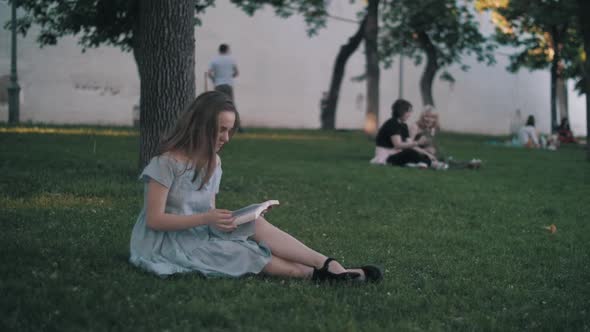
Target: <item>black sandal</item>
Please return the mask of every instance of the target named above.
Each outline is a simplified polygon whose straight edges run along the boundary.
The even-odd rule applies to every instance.
[[[352,281],[359,278],[361,276],[358,272],[353,272],[333,273],[328,270],[328,266],[330,262],[335,260],[332,258],[327,258],[323,265],[320,269],[314,268],[312,276],[312,281],[322,282],[329,281],[327,282],[336,281]]]
[[[380,282],[383,278],[383,273],[381,268],[375,265],[365,265],[365,266],[350,268],[353,269],[360,269],[364,272],[365,278],[365,279],[361,281],[368,283],[371,282]],[[360,274],[358,278],[356,279],[360,278]]]

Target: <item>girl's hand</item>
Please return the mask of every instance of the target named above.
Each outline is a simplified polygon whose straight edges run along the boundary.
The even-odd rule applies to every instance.
[[[266,213],[272,209],[272,206],[269,206],[269,207],[261,212],[260,216],[263,217],[264,217]]]
[[[421,136],[418,140],[417,142],[419,146],[421,145],[425,145],[429,144],[429,139],[425,136]]]
[[[232,212],[228,210],[220,209],[213,209],[205,214],[205,220],[208,225],[216,228],[224,232],[229,232],[233,231],[238,227],[234,223],[235,218],[232,216]]]

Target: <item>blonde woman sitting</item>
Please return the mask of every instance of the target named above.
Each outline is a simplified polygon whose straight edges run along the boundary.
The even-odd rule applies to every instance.
[[[468,168],[473,169],[477,169],[481,167],[481,160],[475,159],[468,161],[453,160],[452,157],[446,158],[442,155],[440,147],[436,143],[436,136],[440,131],[439,115],[432,105],[426,105],[417,122],[409,127],[410,135],[415,141],[421,142],[420,147],[421,148],[437,158],[439,160],[445,160],[451,168],[458,169]]]
[[[435,142],[435,137],[440,130],[439,121],[439,117],[432,105],[426,105],[417,122],[411,125],[409,129],[411,138],[415,141],[421,142],[420,147],[432,155],[437,156],[439,152]]]

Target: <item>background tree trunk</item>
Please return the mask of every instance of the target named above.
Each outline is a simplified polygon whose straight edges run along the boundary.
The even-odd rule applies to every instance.
[[[378,128],[379,98],[379,78],[380,72],[379,68],[378,47],[377,39],[378,37],[378,10],[379,0],[369,0],[368,2],[365,32],[365,51],[367,74],[367,92],[366,115],[364,128],[364,132],[371,137],[375,136]]]
[[[590,92],[590,83],[589,74],[586,74],[585,84],[585,88],[586,94],[585,92],[586,104],[586,122],[587,132],[586,139],[587,159],[590,163],[590,96],[589,98]],[[585,46],[585,53],[590,55],[590,27],[588,27],[588,31],[586,32],[584,37],[585,41],[584,40]],[[585,72],[590,73],[590,59],[587,57],[585,61]]]
[[[420,89],[422,100],[424,106],[429,105],[435,106],[432,94],[432,88],[434,79],[437,72],[439,68],[437,62],[437,54],[436,49],[429,37],[425,32],[420,32],[418,36],[421,47],[424,51],[427,59],[425,68],[420,81]]]
[[[551,105],[550,109],[551,115],[551,131],[555,130],[557,126],[557,110],[558,106],[559,86],[559,80],[562,79],[562,74],[560,70],[561,54],[561,38],[562,34],[557,26],[552,26],[550,35],[551,39],[551,47],[554,51],[554,55],[552,61],[550,70],[551,78]]]
[[[336,58],[333,70],[331,82],[326,105],[321,111],[321,128],[325,130],[335,128],[335,118],[340,89],[345,70],[346,63],[350,57],[356,50],[363,39],[365,26],[366,26],[366,15],[355,34],[351,37],[345,45],[341,46],[340,50]]]
[[[568,95],[567,84],[567,80],[562,77],[558,75],[556,96],[557,98],[558,121],[558,125],[560,125],[563,118],[569,118]]]
[[[551,79],[550,86],[551,90],[550,97],[550,101],[551,105],[550,109],[551,121],[551,131],[555,130],[557,126],[556,120],[557,114],[557,62],[556,60],[557,56],[555,56],[552,62],[550,71],[551,75]]]
[[[587,16],[590,11],[590,1],[586,0],[578,0],[577,2],[579,6],[578,15],[579,15],[578,19],[580,24],[583,38],[584,48],[586,55],[583,68],[584,80],[584,89],[586,101],[586,122],[587,134],[586,138],[587,160],[590,161],[590,90],[590,21]]]
[[[195,75],[194,0],[161,1],[153,0],[138,1],[139,9],[139,17],[138,22],[134,29],[134,41],[133,50],[138,69],[140,80],[140,145],[139,166],[141,170],[156,153],[161,136],[174,125],[179,113],[195,98]]]

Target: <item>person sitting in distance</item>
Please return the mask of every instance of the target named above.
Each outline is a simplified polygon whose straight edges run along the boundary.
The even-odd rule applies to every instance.
[[[436,157],[431,153],[419,146],[429,143],[427,137],[422,137],[418,140],[414,140],[410,135],[407,122],[411,115],[412,109],[411,103],[402,99],[398,99],[391,105],[392,114],[391,118],[384,123],[380,128],[377,135],[376,140],[375,156],[371,161],[372,164],[386,164],[398,166],[416,166],[423,168],[445,169],[449,167],[443,162],[438,161]]]

